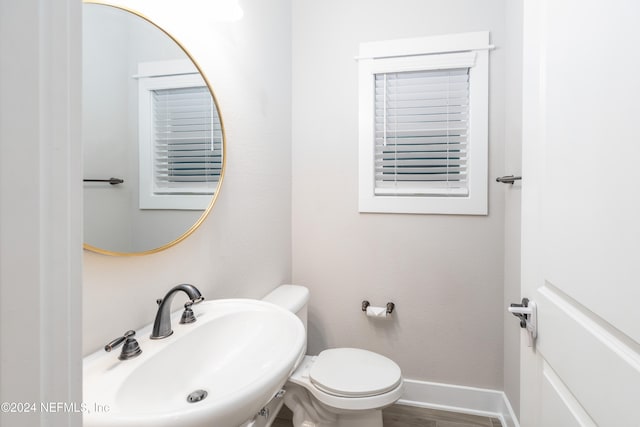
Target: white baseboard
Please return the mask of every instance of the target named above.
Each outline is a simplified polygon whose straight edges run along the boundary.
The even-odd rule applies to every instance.
[[[413,380],[405,379],[403,395],[397,403],[403,405],[429,408],[490,417],[499,418],[504,427],[521,427],[515,415],[508,399],[504,392],[494,390]]]

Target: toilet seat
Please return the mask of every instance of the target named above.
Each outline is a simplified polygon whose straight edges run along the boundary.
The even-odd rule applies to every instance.
[[[312,384],[324,392],[339,397],[368,397],[383,394],[397,387],[401,381],[401,370],[395,362],[381,355],[363,349],[347,348],[337,348],[323,351],[317,357],[309,373],[309,377]]]
[[[360,349],[343,348],[326,350],[316,356],[305,356],[296,371],[290,376],[289,381],[303,387],[322,403],[334,408],[350,410],[366,410],[385,407],[393,403],[399,399],[402,393],[403,383],[400,370],[396,363],[381,355]]]

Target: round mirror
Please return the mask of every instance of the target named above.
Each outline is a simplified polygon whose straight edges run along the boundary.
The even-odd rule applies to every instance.
[[[175,39],[148,19],[128,10],[102,4],[88,2],[83,5],[83,91],[84,231],[85,249],[109,255],[136,255],[152,253],[165,249],[184,239],[197,228],[211,210],[220,188],[224,172],[224,131],[217,103],[208,83],[191,57]]]

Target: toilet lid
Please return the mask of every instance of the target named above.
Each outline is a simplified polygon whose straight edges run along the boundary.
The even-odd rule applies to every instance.
[[[401,382],[401,370],[395,362],[381,355],[366,350],[349,348],[328,349],[319,354],[310,370],[309,375],[310,380],[318,389],[333,395],[347,397],[363,397],[379,395],[396,388]]]

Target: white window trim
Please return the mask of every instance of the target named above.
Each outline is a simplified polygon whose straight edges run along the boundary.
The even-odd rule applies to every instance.
[[[379,213],[446,214],[487,215],[488,209],[488,50],[492,48],[489,44],[489,31],[451,35],[367,43],[361,43],[359,61],[359,212]],[[464,197],[375,195],[374,107],[375,103],[373,87],[376,73],[454,68],[460,66],[470,66],[470,114],[469,121],[470,137],[468,151],[468,175],[469,195]]]
[[[159,61],[140,63],[138,67],[138,75],[133,76],[138,79],[138,101],[139,123],[149,123],[153,120],[151,116],[152,90],[161,89],[196,87],[206,85],[195,67],[189,60],[173,60],[171,61]],[[211,194],[157,194],[155,187],[153,166],[154,162],[153,155],[154,151],[152,130],[152,126],[139,126],[139,200],[139,209],[146,209],[206,210],[211,202]]]

